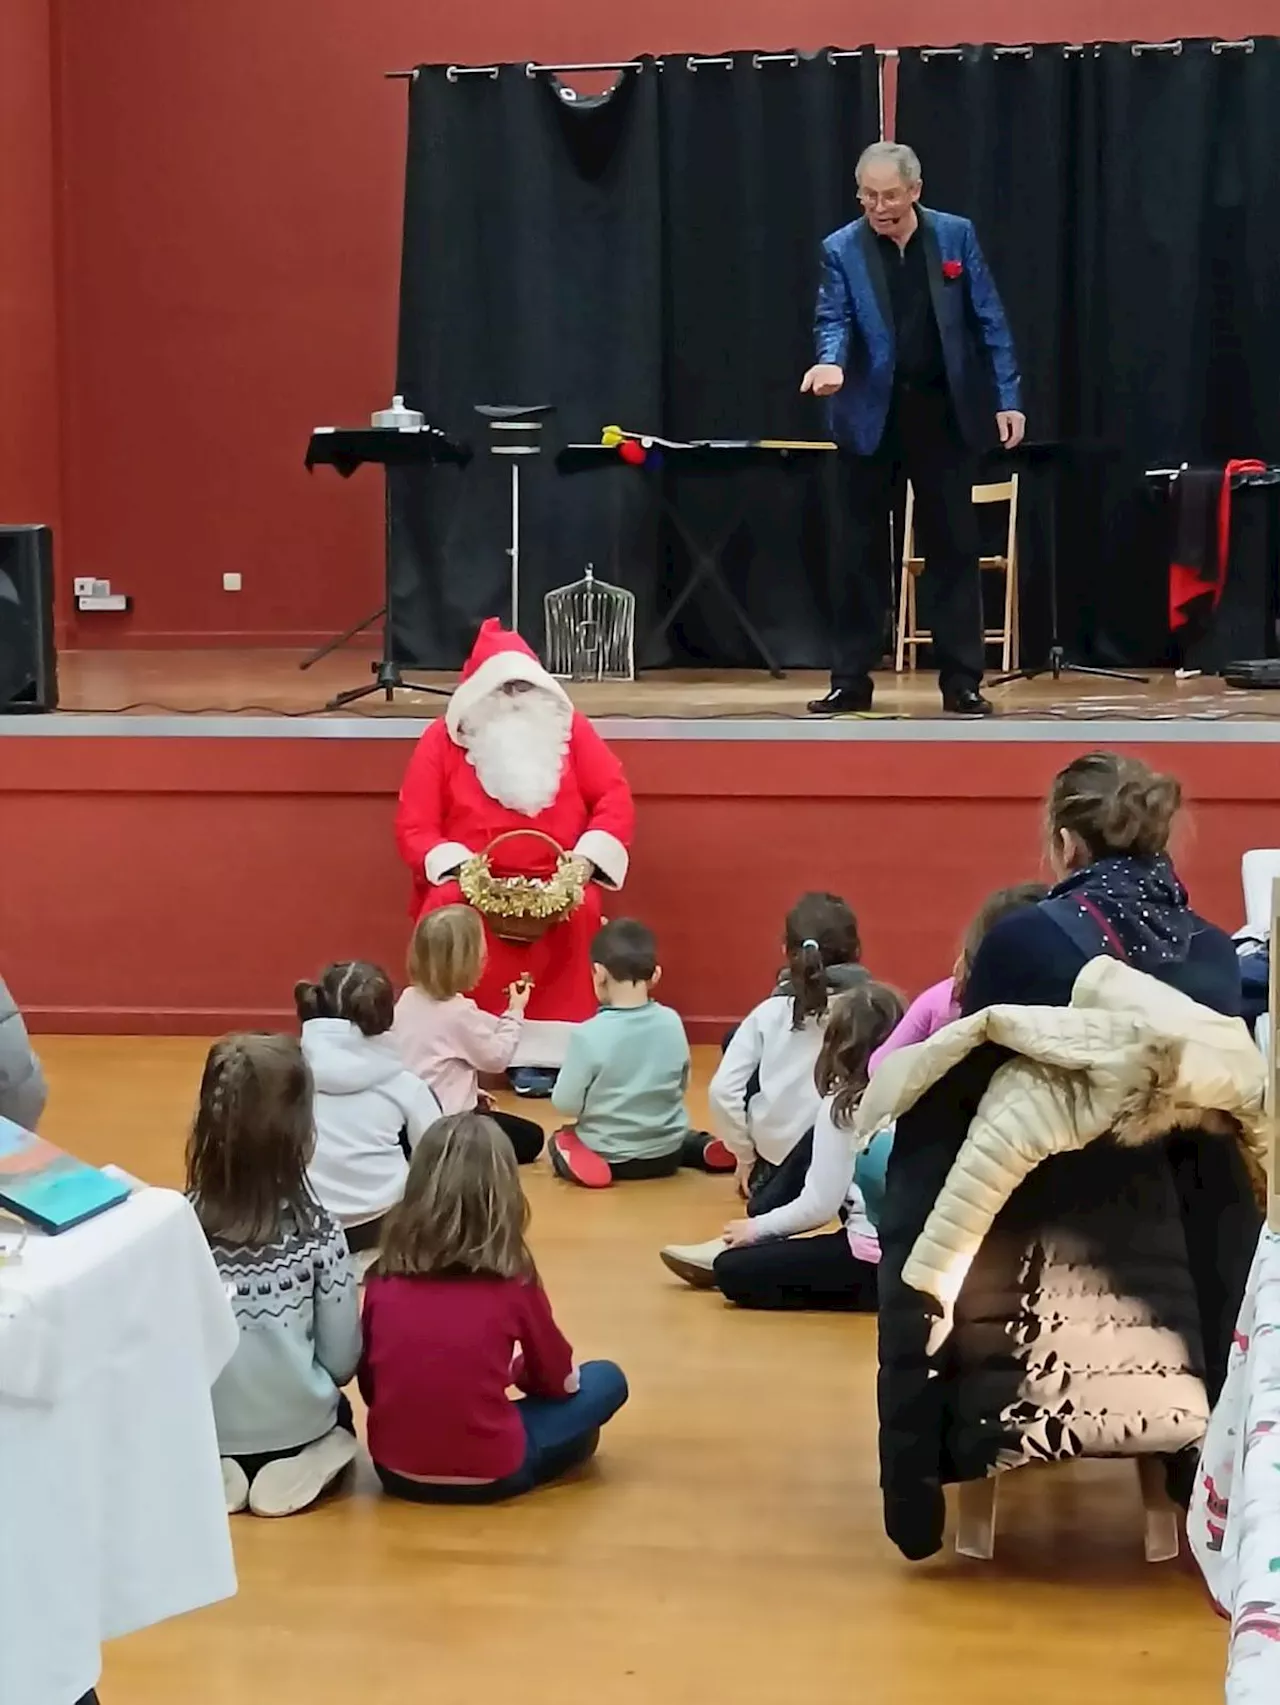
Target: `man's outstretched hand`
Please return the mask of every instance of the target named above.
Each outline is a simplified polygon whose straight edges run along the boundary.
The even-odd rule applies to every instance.
[[[804,376],[800,389],[802,394],[811,394],[819,398],[829,397],[840,391],[844,382],[844,372],[840,366],[832,364],[817,364],[809,369]]]
[[[1018,411],[1008,410],[997,412],[996,419],[1001,445],[1008,450],[1015,449],[1024,439],[1026,427],[1026,416]]]

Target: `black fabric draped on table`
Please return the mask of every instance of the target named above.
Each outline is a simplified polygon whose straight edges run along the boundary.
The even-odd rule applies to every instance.
[[[472,442],[478,454],[465,474],[449,467],[393,476],[392,618],[397,656],[424,665],[457,665],[483,615],[508,611],[509,462],[491,454],[476,402],[554,403],[541,456],[522,459],[522,628],[541,643],[543,593],[580,577],[586,564],[637,593],[636,634],[645,633],[685,581],[679,541],[660,533],[644,477],[625,469],[567,481],[555,473],[553,454],[566,441],[596,441],[606,423],[669,436],[826,436],[822,412],[797,394],[808,361],[820,239],[855,213],[854,164],[879,127],[875,53],[830,58],[826,52],[756,66],[750,53],[692,68],[684,56],[624,74],[609,95],[566,100],[555,77],[506,64],[492,77],[424,65],[411,86],[398,390],[434,424]],[[786,664],[825,664],[826,480],[751,473],[680,496],[694,532],[709,532],[747,496],[745,520],[725,556],[730,581]],[[674,660],[756,665],[748,644],[724,618],[713,596],[682,615]]]

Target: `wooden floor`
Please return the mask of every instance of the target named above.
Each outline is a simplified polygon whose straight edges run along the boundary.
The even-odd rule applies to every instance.
[[[349,648],[304,672],[298,666],[305,653],[285,650],[67,651],[58,658],[62,709],[73,712],[318,714],[335,693],[370,680],[371,653]],[[990,692],[1002,715],[1011,718],[1270,720],[1280,717],[1280,693],[1231,691],[1217,678],[1176,679],[1170,672],[1154,672],[1146,685],[1094,680],[1085,676],[1013,684]],[[803,718],[807,700],[826,691],[825,676],[799,671],[778,682],[759,672],[675,670],[649,673],[634,683],[572,684],[571,691],[579,706],[592,716],[678,718],[724,717]],[[917,718],[942,716],[935,677],[924,672],[878,677],[876,713]],[[389,706],[380,694],[351,705],[349,714],[432,716],[444,701],[438,697],[404,691]],[[456,676],[421,671],[415,678],[451,688]]]
[[[366,1462],[352,1491],[312,1513],[276,1523],[234,1518],[240,1593],[234,1601],[123,1641],[108,1652],[103,1705],[483,1705],[786,1705],[847,1699],[860,1705],[1200,1705],[1221,1696],[1225,1635],[1196,1580],[1179,1566],[1145,1566],[1133,1470],[1106,1463],[1015,1475],[1002,1502],[998,1562],[906,1564],[882,1536],[876,1481],[872,1320],[733,1313],[716,1296],[686,1291],[657,1264],[660,1243],[713,1234],[732,1206],[726,1180],[687,1175],[591,1196],[558,1183],[539,1165],[529,1178],[535,1251],[560,1318],[582,1355],[611,1355],[626,1367],[634,1392],[587,1477],[496,1510],[427,1509],[384,1502]],[[42,1039],[53,1090],[46,1134],[93,1160],[114,1160],[159,1184],[180,1184],[182,1150],[204,1048],[191,1039]]]

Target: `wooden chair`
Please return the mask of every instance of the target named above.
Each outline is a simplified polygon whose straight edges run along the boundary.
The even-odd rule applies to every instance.
[[[1144,1544],[1146,1561],[1155,1563],[1173,1560],[1179,1555],[1179,1523],[1177,1509],[1167,1495],[1163,1462],[1155,1456],[1137,1456],[1135,1460],[1144,1514]],[[961,1483],[957,1489],[957,1516],[955,1546],[956,1554],[981,1561],[990,1561],[994,1554],[998,1491],[1002,1474],[982,1480]]]
[[[1003,625],[984,629],[984,644],[1001,646],[1001,668],[1004,673],[1019,667],[1020,650],[1017,537],[1019,478],[1015,473],[1005,482],[974,485],[971,496],[975,505],[1008,503],[1008,527],[1004,554],[980,557],[980,569],[1005,574]],[[899,673],[905,668],[916,669],[919,646],[931,643],[932,633],[917,626],[916,580],[925,568],[925,559],[915,553],[914,490],[908,482],[904,523],[895,666]]]

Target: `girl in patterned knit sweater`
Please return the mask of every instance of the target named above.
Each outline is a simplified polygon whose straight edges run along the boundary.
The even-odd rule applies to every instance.
[[[213,1387],[213,1403],[229,1514],[248,1509],[260,1516],[286,1516],[311,1505],[354,1458],[356,1446],[350,1406],[340,1390],[354,1375],[361,1349],[356,1281],[343,1232],[313,1197],[306,1179],[313,1145],[312,1078],[298,1041],[284,1036],[232,1035],[215,1044],[208,1055],[187,1155],[187,1192],[208,1240],[240,1327],[240,1345]]]

